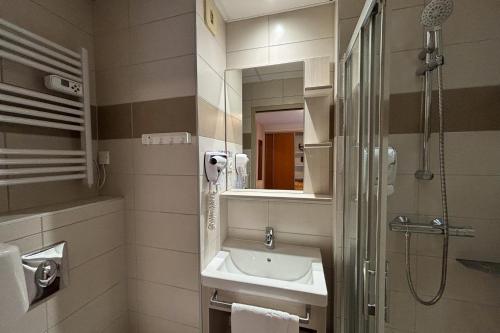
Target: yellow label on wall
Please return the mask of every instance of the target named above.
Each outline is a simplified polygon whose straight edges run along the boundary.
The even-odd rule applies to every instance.
[[[212,32],[212,34],[216,35],[217,31],[217,21],[219,18],[216,7],[215,6],[213,2],[213,0],[205,0],[205,23],[210,31]]]

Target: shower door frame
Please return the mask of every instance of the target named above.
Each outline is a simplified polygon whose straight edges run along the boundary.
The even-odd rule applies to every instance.
[[[387,152],[388,142],[389,85],[389,70],[388,66],[389,52],[386,45],[387,23],[384,0],[367,0],[361,14],[347,49],[342,59],[344,112],[343,133],[344,145],[343,164],[344,176],[342,190],[343,206],[343,227],[344,237],[354,222],[357,235],[354,262],[349,262],[346,238],[343,242],[344,287],[342,292],[344,320],[342,325],[344,333],[365,333],[384,332],[388,300],[386,294],[387,274],[385,246],[386,242],[387,206],[387,156],[379,152]],[[359,95],[352,94],[352,69],[353,53],[359,49],[358,65]],[[356,167],[356,187],[353,193],[349,191],[349,169],[352,165]],[[355,220],[348,221],[350,212],[345,204],[354,199],[356,209]],[[353,146],[349,146],[348,128],[353,125],[357,126],[355,132],[357,136]],[[357,148],[354,165],[350,164],[350,152],[357,144]],[[354,112],[354,123],[349,123],[352,115],[348,112]],[[367,149],[361,148],[364,139],[367,143]],[[352,108],[355,96],[358,108]],[[374,153],[379,148],[378,159]],[[349,88],[351,99],[347,98]],[[350,277],[348,269],[353,269]],[[354,288],[345,288],[351,284]],[[376,51],[378,47],[379,53],[377,57]],[[378,75],[373,75],[375,69]]]

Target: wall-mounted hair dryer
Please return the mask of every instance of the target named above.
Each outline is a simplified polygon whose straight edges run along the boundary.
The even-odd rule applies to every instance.
[[[204,162],[205,169],[205,174],[208,181],[213,185],[217,185],[219,180],[220,175],[225,168],[227,164],[227,153],[211,152],[205,152],[205,164]]]
[[[227,154],[220,152],[205,152],[205,158],[204,165],[206,178],[209,183],[208,207],[207,228],[210,230],[215,230],[216,224],[217,194],[218,190],[219,180],[220,176],[226,167],[227,163]]]

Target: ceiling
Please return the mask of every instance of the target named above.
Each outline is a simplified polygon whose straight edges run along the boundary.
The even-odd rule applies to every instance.
[[[243,84],[248,83],[268,81],[274,80],[296,78],[304,78],[304,66],[303,62],[293,62],[295,63],[290,63],[275,65],[261,67],[249,68],[243,70]]]
[[[226,22],[234,21],[256,17],[274,14],[307,7],[314,6],[331,2],[333,0],[214,0],[223,17]]]

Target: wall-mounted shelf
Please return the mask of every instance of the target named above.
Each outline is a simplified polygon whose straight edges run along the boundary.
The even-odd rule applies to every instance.
[[[304,97],[307,98],[327,97],[331,97],[333,93],[333,86],[331,85],[325,85],[327,86],[309,87],[304,89]]]
[[[482,272],[496,275],[500,275],[500,263],[484,261],[471,260],[465,259],[455,259],[459,262],[466,267],[472,269],[477,270]]]
[[[316,149],[321,148],[332,148],[332,142],[325,142],[323,143],[318,143],[314,144],[310,143],[308,144],[304,144],[304,149]]]

